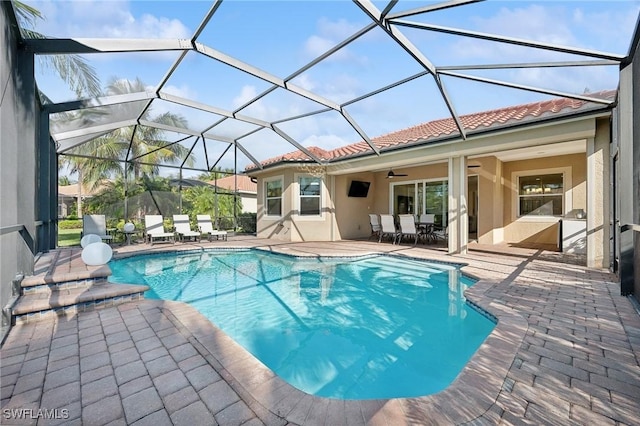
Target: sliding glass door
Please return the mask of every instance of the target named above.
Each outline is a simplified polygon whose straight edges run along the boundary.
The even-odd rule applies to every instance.
[[[393,214],[397,215],[402,214],[416,214],[416,205],[415,201],[417,198],[415,188],[415,183],[409,184],[398,184],[394,185],[393,196]]]
[[[442,181],[436,181],[424,182],[425,192],[425,208],[424,212],[428,214],[435,214],[435,224],[440,227],[445,227],[448,223],[448,183],[447,179]]]
[[[448,218],[448,180],[435,180],[433,181],[418,181],[410,183],[396,183],[392,184],[391,192],[392,196],[392,213],[396,215],[401,214],[412,214],[418,216],[423,213],[431,214],[435,214],[435,223],[439,226],[446,226]]]

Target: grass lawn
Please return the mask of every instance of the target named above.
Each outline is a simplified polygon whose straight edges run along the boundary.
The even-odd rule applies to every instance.
[[[58,229],[58,246],[60,247],[79,246],[80,244],[81,237],[80,237],[82,229]]]

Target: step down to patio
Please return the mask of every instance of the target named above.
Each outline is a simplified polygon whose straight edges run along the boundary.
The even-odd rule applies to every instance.
[[[120,284],[109,283],[107,279],[111,272],[109,266],[87,266],[80,259],[81,250],[77,249],[59,249],[40,256],[35,265],[34,275],[25,277],[21,281],[18,290],[19,296],[11,308],[11,320],[13,324],[35,321],[53,315],[71,315],[78,312],[101,308],[144,298],[144,292],[150,288],[146,285]]]

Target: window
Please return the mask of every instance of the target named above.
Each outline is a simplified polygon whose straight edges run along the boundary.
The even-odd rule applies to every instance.
[[[299,215],[304,216],[319,216],[321,212],[321,178],[305,176],[303,177],[299,177]]]
[[[282,212],[282,198],[283,186],[281,177],[276,179],[270,180],[265,181],[265,200],[266,216],[281,216]]]
[[[518,177],[518,191],[519,207],[518,216],[532,215],[537,216],[561,216],[563,213],[564,177],[563,173],[555,173],[542,175],[522,176]]]

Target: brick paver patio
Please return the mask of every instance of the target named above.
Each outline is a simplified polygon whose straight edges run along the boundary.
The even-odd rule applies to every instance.
[[[363,401],[343,401],[310,396],[290,387],[189,306],[176,302],[142,300],[68,316],[18,325],[12,329],[1,350],[1,424],[73,424],[96,425],[115,424],[254,425],[429,424],[638,424],[640,413],[640,317],[629,300],[619,295],[619,286],[611,274],[563,262],[559,253],[504,247],[478,247],[464,255],[451,256],[430,248],[360,242],[286,244],[252,238],[230,238],[228,242],[155,246],[136,245],[117,249],[119,255],[150,249],[155,251],[207,247],[255,247],[299,255],[371,253],[378,251],[463,263],[465,272],[481,280],[468,291],[467,297],[500,319],[497,327],[455,382],[440,394],[419,398]]]

